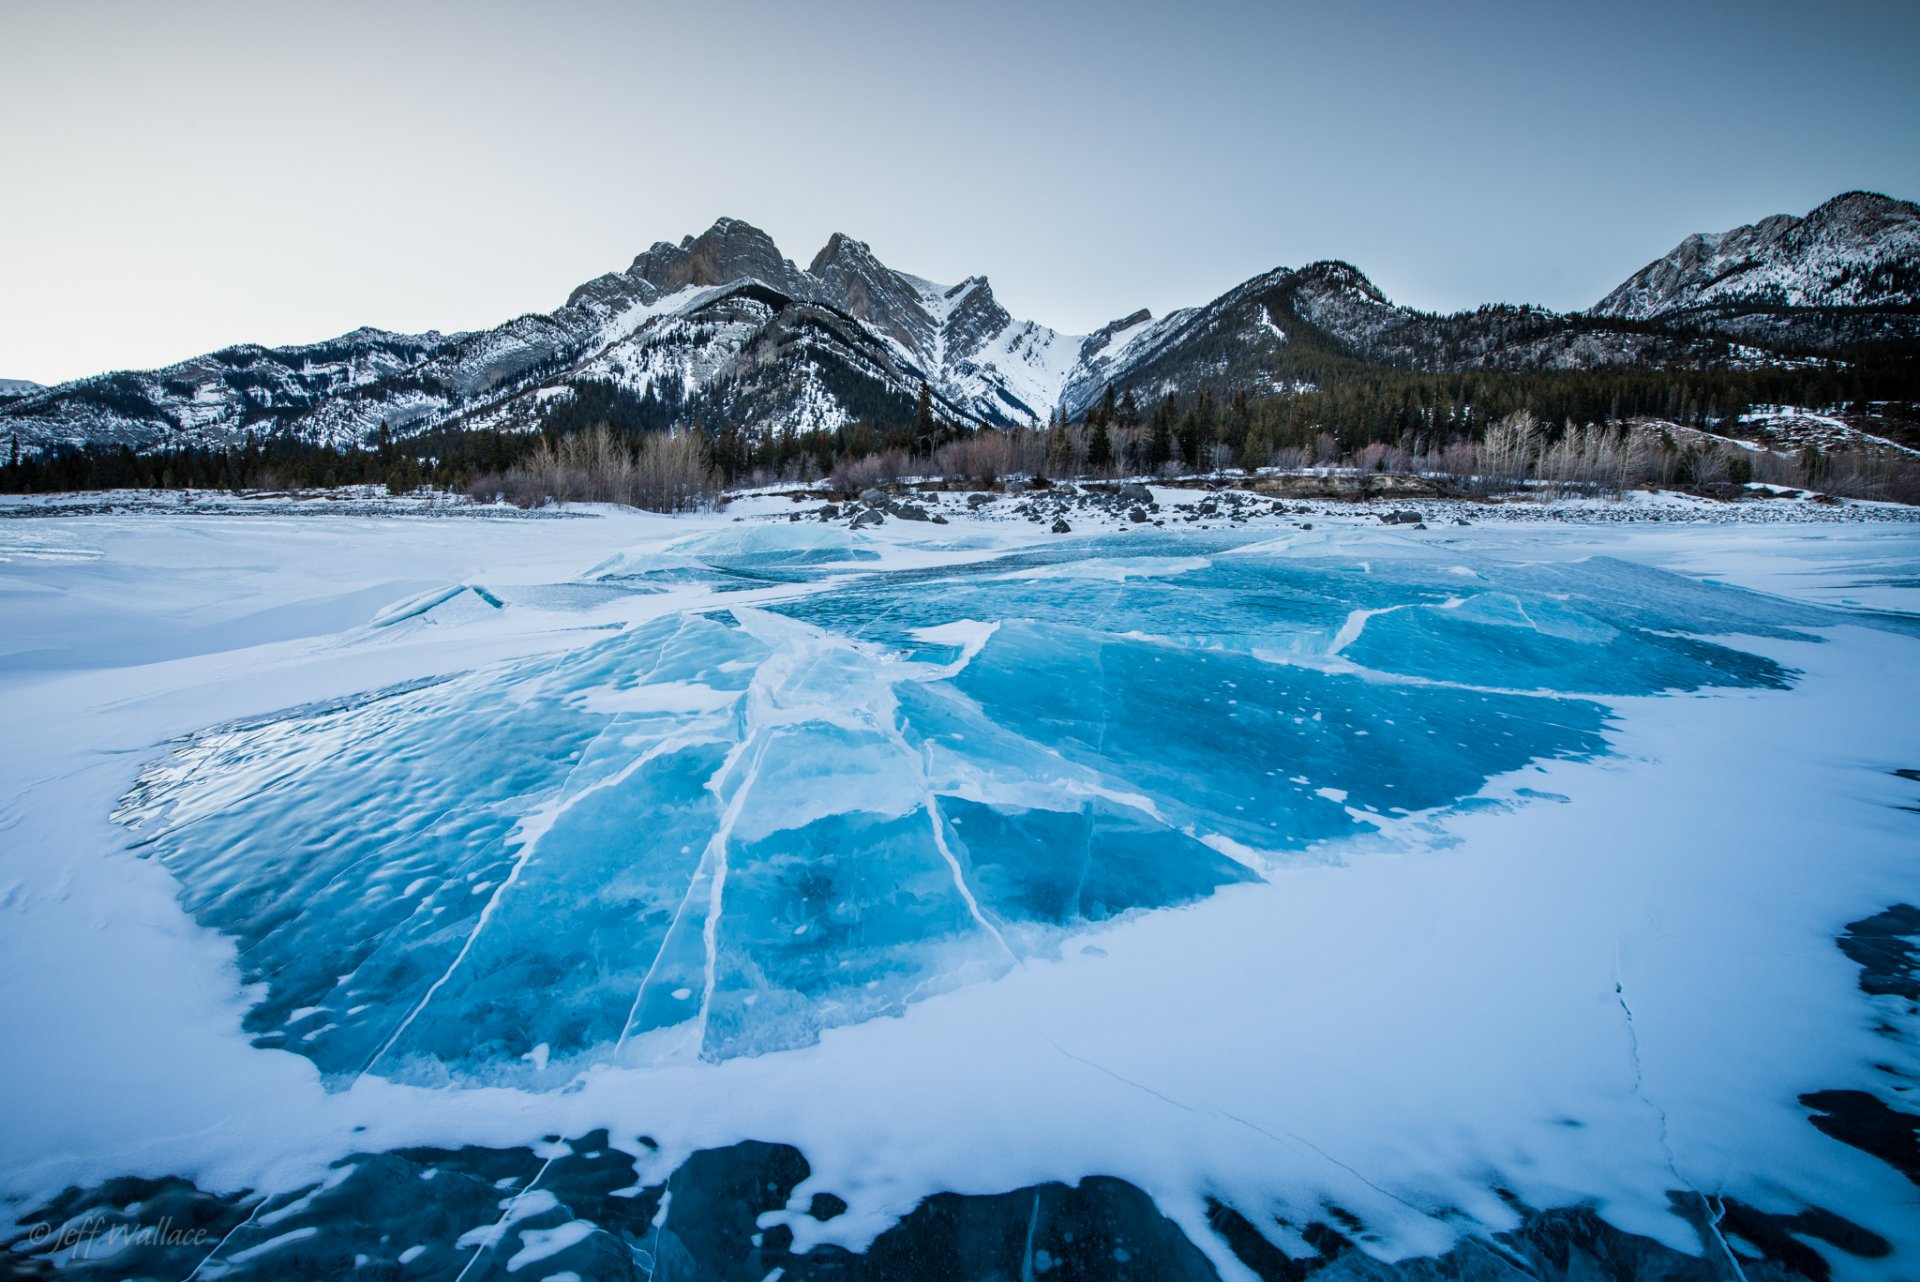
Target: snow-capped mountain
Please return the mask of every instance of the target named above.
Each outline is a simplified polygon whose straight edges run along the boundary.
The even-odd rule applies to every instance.
[[[1208,388],[1217,392],[1283,393],[1312,387],[1355,362],[1425,370],[1504,369],[1587,369],[1618,365],[1700,364],[1732,359],[1728,343],[1692,334],[1662,331],[1526,306],[1498,305],[1440,317],[1394,305],[1357,267],[1329,260],[1257,276],[1202,307],[1179,310],[1157,320],[1142,310],[1088,337],[1063,395],[1066,408],[1075,415],[1101,397],[1108,386],[1131,386],[1139,397]]]
[[[921,384],[929,385],[942,418],[1004,425],[1041,420],[1056,406],[1081,340],[1008,315],[982,276],[948,287],[896,272],[880,263],[864,243],[836,234],[804,272],[783,256],[765,233],[741,221],[723,218],[701,236],[654,244],[625,269],[582,284],[555,313],[525,315],[494,329],[462,334],[400,335],[369,329],[317,344],[286,348],[236,347],[159,370],[110,374],[40,391],[8,405],[5,426],[30,444],[92,441],[145,448],[169,444],[231,444],[251,433],[286,433],[330,446],[364,443],[384,428],[399,437],[450,425],[523,429],[536,424],[540,407],[581,379],[605,380],[636,396],[695,406],[709,421],[732,420],[762,431],[804,430],[912,414]]]
[[[63,442],[230,445],[254,433],[344,447],[449,428],[526,431],[588,379],[657,403],[667,418],[731,424],[753,434],[911,421],[922,384],[943,420],[1003,426],[1044,421],[1061,408],[1077,415],[1112,387],[1132,387],[1139,398],[1194,392],[1278,394],[1313,386],[1359,364],[1437,370],[1736,364],[1772,358],[1749,344],[1807,348],[1920,336],[1920,206],[1851,192],[1800,218],[1780,216],[1723,235],[1691,237],[1584,314],[1499,304],[1443,317],[1396,306],[1356,267],[1335,261],[1272,270],[1238,285],[1208,303],[1155,318],[1143,309],[1081,337],[1010,316],[983,275],[945,286],[885,266],[864,242],[836,233],[802,270],[761,229],[724,217],[700,235],[652,245],[626,268],[579,285],[560,308],[473,333],[408,335],[367,328],[325,342],[281,348],[240,345],[154,371],[110,374],[18,395],[0,405],[0,432],[31,447]]]
[[[22,397],[43,390],[42,385],[26,380],[0,378],[0,398]]]
[[[1804,340],[1802,332],[1823,328],[1843,342],[1920,333],[1914,313],[1920,306],[1920,205],[1857,190],[1834,198],[1803,217],[1777,215],[1722,233],[1696,233],[1620,285],[1592,308],[1595,316],[1690,323],[1754,336]],[[1809,326],[1809,311],[1817,314],[1821,326]]]

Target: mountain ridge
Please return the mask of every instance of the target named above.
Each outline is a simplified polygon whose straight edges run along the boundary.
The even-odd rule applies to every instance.
[[[1911,336],[1912,326],[1889,325],[1878,313],[1920,309],[1920,204],[1858,190],[1841,193],[1803,216],[1776,214],[1724,232],[1690,234],[1664,256],[1649,263],[1593,306],[1591,315],[1625,319],[1678,321],[1763,342],[1803,342],[1837,332],[1848,342]]]
[[[1202,304],[1155,316],[1143,309],[1080,336],[1010,315],[982,274],[945,286],[885,265],[866,242],[836,231],[802,270],[757,226],[729,217],[677,242],[655,241],[626,267],[580,284],[553,313],[528,313],[487,330],[406,335],[368,327],[316,343],[272,349],[244,343],[156,370],[110,374],[26,392],[0,405],[0,430],[31,449],[59,443],[231,446],[252,433],[344,447],[451,426],[528,431],[584,381],[607,384],[655,406],[663,421],[727,422],[759,435],[910,418],[923,384],[940,419],[1001,427],[1082,414],[1112,386],[1132,386],[1138,395],[1300,392],[1328,359],[1422,370],[1552,369],[1764,363],[1786,351],[1920,338],[1920,206],[1867,192],[1847,192],[1802,217],[1779,214],[1727,232],[1689,236],[1581,314],[1506,303],[1441,316],[1397,306],[1354,265],[1334,260],[1270,269]]]

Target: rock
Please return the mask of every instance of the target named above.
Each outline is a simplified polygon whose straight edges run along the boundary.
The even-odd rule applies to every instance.
[[[840,508],[832,503],[820,508],[817,514],[820,520],[825,521],[835,520],[841,515]]]
[[[888,496],[882,491],[876,488],[871,488],[864,491],[859,495],[860,501],[870,507],[884,507],[888,501]]]
[[[994,497],[990,494],[977,492],[968,495],[966,502],[969,508],[977,508],[992,502]]]
[[[1398,510],[1381,514],[1380,519],[1387,524],[1419,524],[1422,519],[1419,513],[1408,510]]]
[[[931,523],[940,524],[948,524],[947,517],[937,512],[933,512],[928,519]]]
[[[916,505],[904,503],[888,504],[886,511],[898,519],[924,522],[929,520],[929,515],[926,510]]]
[[[1860,1090],[1836,1089],[1800,1094],[1800,1103],[1814,1112],[1809,1120],[1824,1133],[1887,1163],[1916,1184],[1920,1184],[1920,1116],[1893,1109],[1873,1095]]]
[[[871,508],[858,514],[851,523],[851,528],[855,530],[884,524],[885,516],[878,508]]]
[[[1141,507],[1136,505],[1129,510],[1126,517],[1131,521],[1137,523],[1144,523],[1148,520],[1148,516],[1145,510]]]
[[[1056,518],[1051,527],[1051,532],[1055,534],[1065,534],[1071,532],[1071,528],[1068,522],[1063,518]]]
[[[1118,497],[1121,501],[1143,505],[1152,505],[1154,501],[1150,491],[1145,485],[1136,482],[1124,485],[1118,492]]]
[[[1465,517],[1456,517],[1454,523],[1456,526],[1467,526],[1471,524]]]

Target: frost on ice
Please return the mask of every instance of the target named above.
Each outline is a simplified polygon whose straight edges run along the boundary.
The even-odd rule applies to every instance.
[[[773,581],[800,587],[786,603],[669,614],[582,648],[201,732],[143,774],[118,815],[174,874],[196,919],[235,937],[258,1042],[307,1054],[336,1086],[368,1073],[409,1081],[561,1084],[586,1064],[727,1058],[807,1045],[829,1027],[897,1013],[916,1000],[996,976],[1106,918],[1188,903],[1349,837],[1455,804],[1528,760],[1603,752],[1607,709],[1595,696],[1787,682],[1789,673],[1707,636],[1783,632],[1814,621],[1811,611],[1605,559],[1532,566],[1319,562],[1268,548],[1133,536],[922,569],[874,572],[843,534],[720,534],[597,568],[595,582],[640,592]]]

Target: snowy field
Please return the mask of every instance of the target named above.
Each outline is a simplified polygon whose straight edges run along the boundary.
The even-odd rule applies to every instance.
[[[1515,1233],[1566,1207],[1709,1276],[1920,1277],[1920,1189],[1900,1168],[1815,1126],[1807,1094],[1851,1091],[1896,1106],[1920,1073],[1913,1000],[1864,991],[1846,928],[1920,896],[1920,529],[1904,510],[1775,502],[1749,508],[1652,498],[1543,511],[1423,504],[1419,528],[1339,503],[1201,513],[1204,493],[1157,491],[1153,521],[1076,508],[1061,535],[1010,499],[852,530],[771,495],[701,518],[579,508],[563,519],[456,519],[430,511],[105,511],[0,520],[0,1100],[0,1188],[12,1261],[96,1276],[825,1277],[915,1216],[909,1249],[1005,1254],[1007,1276],[1280,1276],[1273,1259],[1357,1261],[1520,1260]],[[1019,1190],[1010,1232],[953,1228]]]

